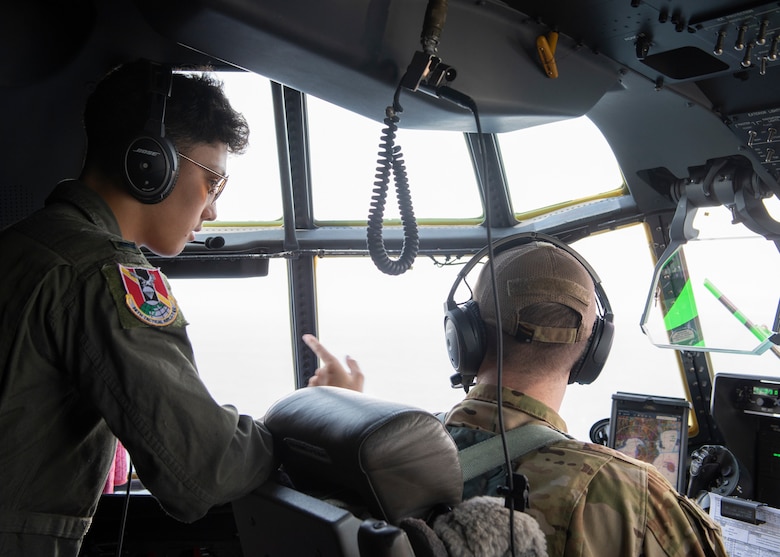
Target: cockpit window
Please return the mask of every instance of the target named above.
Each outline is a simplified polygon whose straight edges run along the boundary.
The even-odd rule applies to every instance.
[[[380,147],[386,126],[378,121],[374,121],[308,95],[307,100],[312,178],[312,191],[315,219],[319,221],[366,221],[375,185]],[[475,176],[463,134],[459,132],[404,129],[402,114],[400,125],[394,139],[395,146],[401,148],[414,212],[417,219],[473,219],[481,217],[482,211]],[[390,178],[385,219],[400,219],[393,181],[397,177],[393,174]],[[384,118],[384,107],[377,106],[378,117]]]
[[[367,258],[327,257],[317,261],[318,320],[323,341],[341,358],[348,349],[370,375],[367,389],[387,398],[411,401],[432,410],[446,409],[463,394],[447,387],[450,371],[440,330],[444,297],[458,269],[420,256],[410,272],[400,277],[383,276]],[[293,389],[286,261],[273,258],[267,278],[175,280],[175,291],[187,313],[202,375],[220,402],[236,404],[242,411],[261,414],[272,402]],[[574,247],[598,270],[616,313],[616,345],[599,382],[585,388],[573,388],[564,403],[563,414],[575,436],[587,439],[589,426],[603,417],[616,384],[624,384],[629,372],[632,391],[685,397],[674,350],[658,350],[638,324],[652,267],[650,253],[630,248],[646,241],[643,227],[635,226],[580,240]],[[586,117],[497,136],[515,212],[518,216],[597,196],[622,194],[624,179],[603,136]],[[383,125],[316,98],[307,97],[312,200],[317,223],[365,222],[369,211]],[[253,74],[233,72],[221,75],[233,105],[248,118],[251,129],[249,152],[228,160],[231,181],[219,201],[219,221],[214,226],[253,223],[280,223],[282,212],[278,158],[270,81]],[[440,219],[471,224],[482,216],[475,175],[463,133],[400,129],[397,138],[405,158],[415,213],[419,220]],[[722,271],[744,267],[736,259],[721,253],[689,261],[755,321],[770,325],[778,305],[778,295],[758,308],[741,297],[772,290],[752,277],[778,275],[766,267],[735,282],[724,280]],[[746,328],[715,299],[716,323]],[[754,265],[774,262],[777,254],[773,244],[761,238],[761,246],[771,252],[752,261]],[[397,218],[395,203],[388,203],[387,219]],[[717,331],[707,326],[704,338],[715,339]],[[689,241],[688,251],[709,243]],[[776,365],[770,352],[759,361]],[[712,353],[718,361],[730,354]],[[711,209],[702,218],[715,214]]]
[[[583,117],[497,135],[514,210],[520,215],[610,192],[619,191],[624,182],[614,156],[601,133],[589,119]],[[385,125],[311,96],[306,96],[314,218],[321,222],[353,222],[366,220],[375,186],[380,147]],[[217,72],[234,107],[246,117],[250,126],[250,144],[246,153],[229,158],[230,185],[219,199],[218,224],[278,223],[282,215],[279,165],[270,80],[250,72]],[[475,174],[464,135],[460,132],[405,129],[402,121],[394,139],[403,154],[415,216],[422,222],[428,219],[451,221],[461,219],[470,222],[483,217]],[[391,181],[385,217],[389,221],[400,218]],[[379,118],[385,107],[377,107]]]
[[[247,151],[241,155],[229,156],[228,162],[229,184],[218,201],[218,222],[223,223],[237,223],[278,221],[282,216],[282,204],[279,184],[280,179],[270,80],[250,72],[217,72],[217,78],[224,83],[224,89],[233,107],[247,119],[250,128],[249,145]]]
[[[518,215],[619,190],[624,186],[624,180],[614,155],[601,132],[587,117],[562,121],[497,135],[514,210]]]
[[[295,389],[287,292],[288,287],[286,263],[282,258],[269,261],[269,273],[267,277],[216,279],[170,279],[174,293],[189,323],[187,331],[194,347],[200,375],[215,399],[222,404],[231,404],[244,413],[262,416],[274,401]]]

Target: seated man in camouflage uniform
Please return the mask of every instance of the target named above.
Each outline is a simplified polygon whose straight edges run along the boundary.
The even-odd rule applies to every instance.
[[[530,485],[530,508],[526,511],[536,518],[546,536],[549,556],[683,556],[726,555],[718,526],[692,501],[679,493],[651,466],[604,446],[565,438],[525,454],[514,461],[515,471],[527,477]],[[507,431],[535,422],[565,433],[566,425],[558,413],[571,375],[587,348],[596,318],[596,297],[593,278],[582,264],[561,248],[545,243],[531,243],[497,253],[494,260],[502,316],[503,348],[503,391],[504,424]],[[497,327],[489,269],[486,264],[475,287],[473,297],[485,326],[486,350],[476,376],[476,384],[446,416],[446,424],[461,450],[499,432],[497,411],[497,361],[495,345]],[[361,390],[364,378],[355,360],[347,359],[348,371],[313,338],[305,337],[323,364],[309,384],[341,386]],[[500,467],[468,482],[464,487],[464,499],[478,495],[496,495],[496,487],[506,483]],[[511,293],[510,283],[531,279],[533,292]],[[518,342],[517,331],[519,323],[528,333]],[[560,288],[581,294],[562,297]],[[567,329],[583,334],[570,335],[556,334]]]

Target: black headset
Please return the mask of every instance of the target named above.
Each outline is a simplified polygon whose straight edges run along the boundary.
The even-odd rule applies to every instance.
[[[445,303],[444,327],[448,354],[456,373],[451,377],[452,387],[462,387],[467,391],[472,384],[486,352],[486,337],[484,323],[480,317],[477,303],[472,299],[458,305],[453,299],[458,287],[468,274],[490,251],[488,246],[479,251],[464,267],[459,273]],[[607,359],[614,337],[614,326],[612,310],[599,278],[591,266],[573,249],[551,236],[535,232],[531,232],[506,237],[493,243],[493,254],[534,242],[545,242],[565,251],[578,260],[588,272],[594,283],[598,309],[593,331],[584,354],[575,364],[570,372],[568,383],[590,384],[598,377]]]
[[[130,141],[124,155],[124,177],[130,193],[141,202],[149,204],[158,203],[167,197],[173,189],[178,173],[178,155],[173,143],[165,137],[165,126],[164,121],[167,101],[171,94],[172,76],[172,68],[153,62],[149,62],[149,91],[150,99],[148,119],[142,132]]]

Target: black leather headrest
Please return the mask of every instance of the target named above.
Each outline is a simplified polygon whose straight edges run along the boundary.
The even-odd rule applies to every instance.
[[[462,477],[457,447],[439,419],[427,411],[411,406],[385,401],[352,391],[333,387],[308,387],[298,390],[275,403],[266,414],[265,423],[274,436],[275,450],[283,468],[298,489],[305,490],[323,490],[336,488],[356,494],[373,516],[395,524],[403,517],[423,518],[437,505],[453,506],[460,502],[462,494]]]

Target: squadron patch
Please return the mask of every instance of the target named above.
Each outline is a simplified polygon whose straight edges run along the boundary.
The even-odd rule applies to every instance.
[[[178,306],[174,297],[169,292],[159,268],[129,267],[118,264],[120,274],[125,292],[125,303],[135,317],[143,322],[153,326],[165,326],[174,322],[179,312]]]

